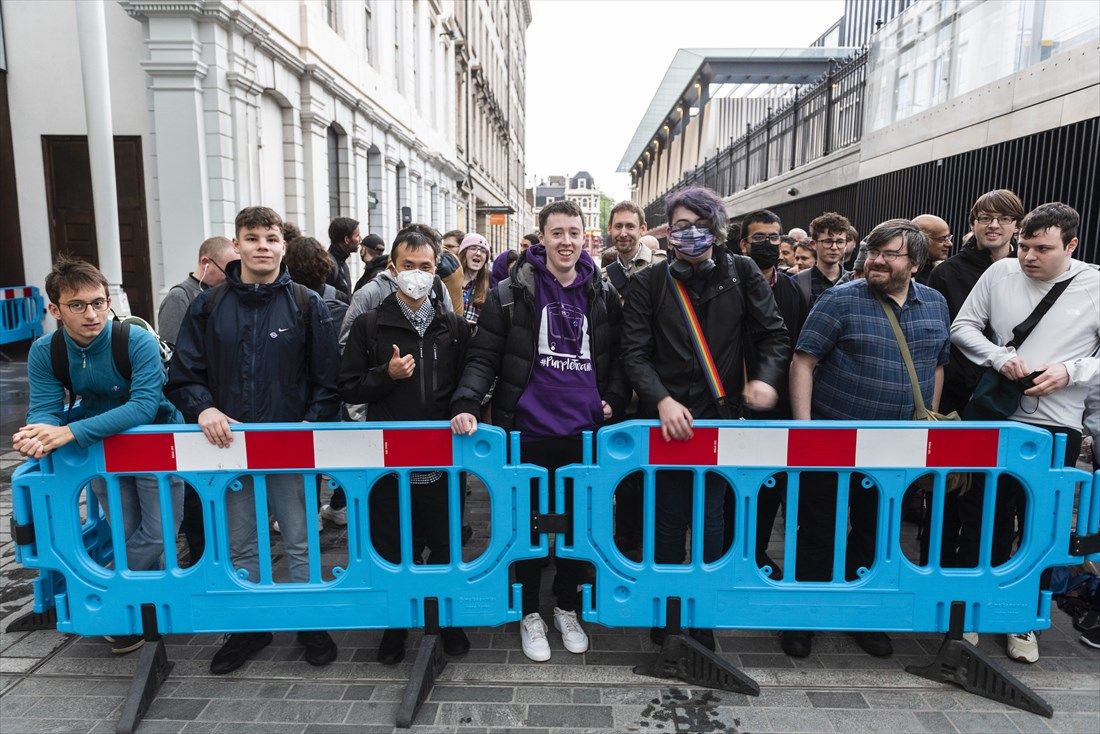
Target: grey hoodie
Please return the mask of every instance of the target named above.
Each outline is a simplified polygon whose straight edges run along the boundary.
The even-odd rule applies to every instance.
[[[380,271],[371,281],[355,292],[341,325],[339,333],[339,346],[342,353],[346,343],[354,320],[363,313],[376,309],[386,297],[397,290],[396,280],[387,268]],[[443,305],[449,312],[454,310],[450,296],[446,288],[441,288]],[[437,284],[441,283],[437,275],[436,282],[433,286],[433,292],[437,292]]]

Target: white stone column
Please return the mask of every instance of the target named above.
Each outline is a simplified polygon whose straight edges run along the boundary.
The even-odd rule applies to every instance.
[[[124,317],[130,315],[129,305],[122,287],[122,268],[116,181],[106,30],[103,4],[99,2],[76,2],[76,17],[84,97],[99,266],[107,280],[115,311]]]
[[[327,148],[327,132],[329,121],[312,112],[301,112],[304,171],[304,184],[305,208],[303,220],[299,226],[314,237],[327,232],[329,221],[329,194]]]
[[[398,230],[397,224],[399,220],[398,184],[397,179],[398,174],[397,167],[398,161],[387,154],[384,159],[384,195],[380,199],[377,211],[380,212],[380,226],[387,245],[391,244]]]
[[[162,260],[164,271],[162,282],[174,283],[193,268],[199,244],[210,235],[210,202],[202,86],[208,67],[200,60],[201,46],[195,21],[187,17],[151,16],[148,20],[146,45],[150,58],[141,64],[151,78],[152,110],[156,164],[156,197],[159,203]]]

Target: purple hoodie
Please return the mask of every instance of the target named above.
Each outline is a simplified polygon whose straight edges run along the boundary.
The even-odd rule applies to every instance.
[[[516,406],[515,425],[525,440],[577,436],[583,431],[597,428],[602,422],[602,401],[598,390],[591,351],[590,326],[588,322],[589,302],[588,283],[596,275],[596,267],[587,252],[582,252],[577,264],[577,278],[566,288],[547,270],[545,246],[536,244],[527,250],[525,260],[534,267],[534,301],[536,310],[537,340],[530,379]]]
[[[490,288],[495,288],[499,282],[509,277],[508,257],[510,250],[505,250],[493,260],[490,273]]]

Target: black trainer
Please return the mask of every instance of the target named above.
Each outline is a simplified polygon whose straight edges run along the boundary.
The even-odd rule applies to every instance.
[[[783,631],[779,633],[780,644],[784,653],[793,658],[804,658],[810,655],[812,647],[813,632],[807,631]]]
[[[217,675],[227,674],[240,667],[250,658],[273,641],[273,635],[268,631],[258,633],[233,633],[225,635],[223,646],[215,653],[210,664],[210,673]]]
[[[143,646],[144,640],[143,635],[125,635],[121,636],[104,638],[111,642],[111,653],[119,655],[126,654],[136,650]]]
[[[405,658],[405,644],[407,636],[407,630],[402,628],[400,629],[388,629],[384,631],[377,653],[377,660],[381,663],[391,665],[399,663]]]
[[[661,648],[667,636],[666,628],[660,627],[654,627],[650,629],[650,639],[653,644]]]
[[[893,651],[891,639],[885,633],[879,632],[849,632],[849,634],[859,646],[862,649],[867,653],[875,657],[887,657],[892,655]]]
[[[337,646],[327,631],[298,631],[297,636],[298,642],[305,647],[304,659],[310,664],[316,666],[326,665],[334,661],[337,656]]]
[[[463,629],[459,627],[441,628],[440,634],[443,647],[445,653],[450,656],[460,656],[466,654],[470,648],[470,643],[468,638]]]

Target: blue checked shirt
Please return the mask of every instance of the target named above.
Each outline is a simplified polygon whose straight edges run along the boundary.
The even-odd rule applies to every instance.
[[[811,412],[814,419],[837,420],[911,420],[915,410],[911,385],[898,344],[885,314],[864,279],[832,287],[824,292],[809,314],[798,339],[796,350],[819,358],[814,374]],[[949,317],[945,299],[937,291],[912,281],[906,302],[900,309],[892,299],[886,298],[887,304],[894,308],[912,356],[926,406],[931,410],[935,369],[949,361]]]

